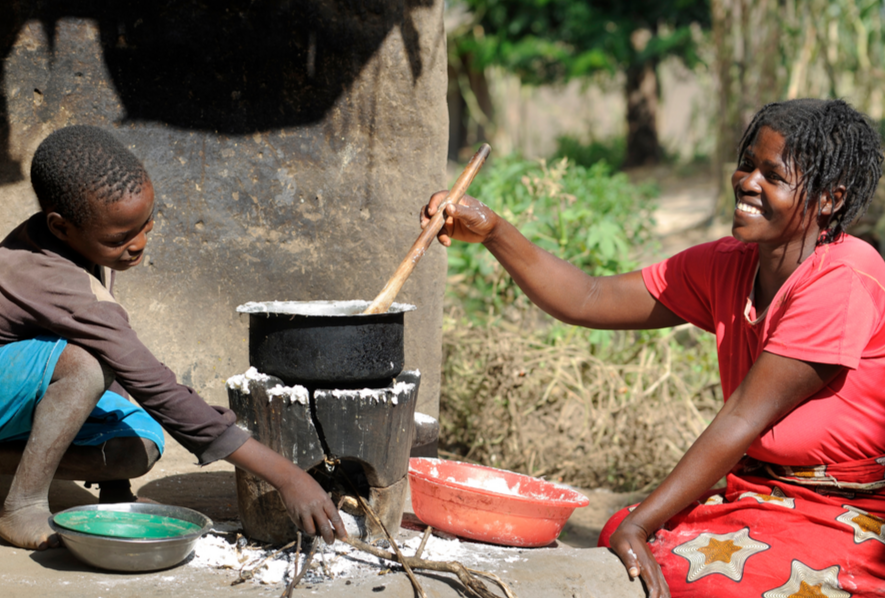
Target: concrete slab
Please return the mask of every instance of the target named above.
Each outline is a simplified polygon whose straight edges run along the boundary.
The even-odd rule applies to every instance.
[[[0,543],[0,586],[3,598],[37,598],[63,596],[71,598],[167,598],[172,595],[193,598],[223,598],[233,596],[278,597],[285,588],[281,583],[264,585],[252,580],[232,586],[239,573],[235,570],[197,566],[193,560],[177,567],[159,572],[128,574],[99,571],[81,563],[65,549],[34,552],[19,549]],[[455,559],[470,567],[495,573],[507,582],[518,598],[638,598],[645,595],[640,583],[630,581],[618,559],[605,549],[572,547],[560,542],[551,547],[536,549],[508,549],[504,555],[499,548],[479,543],[462,542]],[[170,443],[163,458],[148,475],[133,482],[134,489],[142,496],[165,503],[189,507],[204,513],[219,523],[238,524],[234,470],[228,463],[218,463],[202,468],[193,465],[195,459],[175,443]],[[301,583],[292,596],[346,597],[378,595],[390,598],[411,598],[415,595],[407,576],[399,568],[388,571],[378,568],[367,573],[362,568],[354,573],[318,583]],[[54,482],[50,494],[50,506],[54,512],[76,505],[97,502],[97,491],[73,482]],[[456,598],[466,596],[454,576],[427,572],[418,576],[429,598]],[[591,533],[595,526],[588,514],[582,514],[585,533]],[[0,497],[5,495],[10,479],[0,475]],[[401,538],[415,537],[416,532],[401,530]],[[614,506],[598,514],[603,521]]]
[[[38,598],[63,595],[67,598],[166,598],[171,595],[193,598],[223,598],[227,596],[279,596],[285,588],[283,584],[264,585],[251,581],[232,586],[237,577],[237,571],[212,569],[186,564],[164,571],[139,574],[120,574],[97,571],[81,564],[65,549],[38,552],[2,547],[0,551],[0,583],[5,598]],[[616,557],[603,549],[578,549],[560,545],[556,547],[521,551],[518,562],[499,562],[484,569],[501,576],[519,598],[638,598],[645,595],[639,582],[630,582]],[[379,594],[391,598],[410,598],[415,595],[408,579],[401,570],[394,569],[384,574],[380,568],[377,574],[360,574],[316,583],[300,584],[292,596],[348,597]],[[429,598],[454,598],[465,595],[455,577],[444,574],[418,572],[417,576]],[[472,550],[483,551],[488,547],[477,544]]]

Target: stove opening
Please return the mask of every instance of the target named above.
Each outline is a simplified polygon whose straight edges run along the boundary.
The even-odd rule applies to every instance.
[[[329,472],[324,462],[318,465],[308,471],[320,484],[324,490],[331,493],[332,499],[336,506],[341,502],[341,509],[353,515],[363,515],[354,496],[359,494],[368,504],[370,497],[370,486],[363,465],[359,460],[343,457],[333,471]],[[344,503],[340,501],[345,496]]]

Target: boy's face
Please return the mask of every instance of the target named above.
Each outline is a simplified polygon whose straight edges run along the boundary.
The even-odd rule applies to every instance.
[[[140,192],[135,194],[126,193],[121,200],[111,204],[93,203],[93,217],[80,229],[56,213],[50,213],[47,218],[50,230],[70,247],[92,263],[120,271],[126,270],[139,264],[143,258],[148,236],[153,227],[154,193],[152,185],[149,180],[143,184]]]

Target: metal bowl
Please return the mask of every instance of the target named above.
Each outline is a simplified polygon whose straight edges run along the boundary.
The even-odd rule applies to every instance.
[[[175,518],[200,526],[199,531],[171,538],[155,539],[135,539],[96,535],[78,532],[59,526],[50,518],[50,526],[61,538],[65,546],[81,561],[97,568],[115,571],[132,572],[154,571],[175,566],[185,560],[191,553],[200,537],[212,527],[212,520],[196,511],[183,507],[145,503],[120,503],[116,504],[100,504],[75,507],[62,512],[79,511],[111,511],[145,513]]]

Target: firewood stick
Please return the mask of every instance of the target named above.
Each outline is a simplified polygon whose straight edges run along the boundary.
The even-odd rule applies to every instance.
[[[372,519],[384,532],[391,546],[400,560],[406,573],[413,585],[416,591],[421,598],[427,598],[426,594],[408,564],[403,562],[403,557],[392,535],[387,529],[373,510],[358,492],[355,486],[343,469],[339,469],[343,477],[350,488],[364,513]]]
[[[425,530],[423,535],[422,540],[414,556],[417,558],[420,558],[431,533],[433,528],[429,525]]]
[[[480,575],[493,580],[502,588],[508,598],[517,598],[506,584],[497,576],[490,573],[469,569],[457,561],[434,561],[413,557],[400,556],[373,546],[359,540],[348,537],[342,541],[361,551],[366,552],[380,558],[396,562],[414,569],[422,569],[454,574],[470,593],[481,598],[499,598],[494,594],[475,576]]]
[[[311,543],[311,548],[300,571],[290,582],[280,598],[290,598],[293,590],[304,576],[310,565],[314,556],[318,542],[314,539]],[[296,550],[295,560],[296,568],[300,557],[301,541],[301,532],[297,531],[297,540],[298,546]]]

